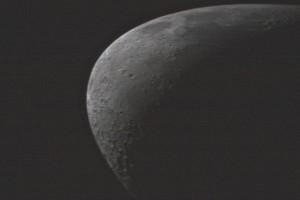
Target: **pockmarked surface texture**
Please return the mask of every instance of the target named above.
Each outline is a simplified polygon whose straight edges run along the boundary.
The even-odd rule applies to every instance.
[[[297,180],[285,180],[281,165],[278,160],[291,158],[279,152],[291,153],[281,143],[286,136],[293,139],[297,122],[290,122],[289,126],[279,125],[291,111],[289,105],[293,105],[294,112],[298,112],[297,102],[300,89],[299,56],[299,34],[300,10],[299,6],[280,5],[227,5],[193,9],[164,16],[140,25],[121,36],[106,49],[96,63],[90,77],[87,94],[87,109],[91,127],[99,148],[113,171],[130,193],[142,197],[158,197],[167,198],[171,196],[210,199],[238,198],[243,199],[268,199],[284,197],[287,191],[293,194]],[[283,185],[274,194],[274,187]],[[288,130],[293,125],[294,131]],[[291,186],[285,191],[286,185]]]

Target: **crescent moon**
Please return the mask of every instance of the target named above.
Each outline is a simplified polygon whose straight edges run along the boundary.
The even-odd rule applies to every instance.
[[[163,175],[151,174],[151,170],[156,171],[158,162],[151,161],[164,156],[173,156],[161,143],[168,145],[172,142],[185,139],[189,133],[179,133],[175,136],[162,130],[171,130],[175,120],[179,120],[176,124],[188,123],[184,119],[194,120],[190,116],[193,110],[197,110],[197,115],[208,106],[211,101],[218,99],[223,102],[237,98],[241,101],[252,97],[263,96],[270,92],[275,79],[269,80],[265,74],[271,70],[266,63],[273,65],[284,61],[291,65],[296,62],[290,55],[294,52],[279,48],[288,45],[292,50],[299,49],[299,29],[300,11],[299,6],[285,5],[243,5],[229,5],[200,8],[189,10],[163,16],[143,24],[127,32],[112,43],[102,54],[96,63],[90,76],[87,92],[87,109],[92,132],[99,147],[108,164],[127,190],[134,195],[152,193],[151,187],[155,187],[155,179],[159,180]],[[284,68],[275,67],[273,75],[280,72]],[[197,124],[204,127],[205,115]],[[250,63],[254,66],[258,65],[261,67],[252,67],[244,63]],[[287,71],[288,75],[293,75],[292,71]],[[191,112],[188,115],[183,108]],[[162,117],[171,118],[169,121]],[[155,148],[163,150],[159,152]],[[269,61],[272,56],[273,61]]]

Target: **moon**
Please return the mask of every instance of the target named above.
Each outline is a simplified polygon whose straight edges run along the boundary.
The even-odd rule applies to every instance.
[[[97,61],[91,73],[87,90],[87,110],[91,128],[96,141],[108,164],[129,193],[139,198],[162,197],[160,198],[189,197],[208,199],[277,199],[282,194],[296,194],[296,177],[284,179],[300,167],[295,164],[287,166],[277,160],[292,159],[289,155],[297,152],[288,149],[289,144],[296,147],[295,133],[300,131],[293,116],[300,114],[299,106],[300,72],[299,68],[300,26],[300,7],[293,5],[250,5],[244,4],[207,7],[188,10],[160,17],[134,28],[117,39],[105,50]],[[289,189],[284,189],[287,184]]]

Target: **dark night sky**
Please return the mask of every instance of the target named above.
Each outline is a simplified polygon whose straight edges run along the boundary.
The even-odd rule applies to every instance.
[[[154,18],[182,10],[211,5],[239,3],[297,3],[297,1],[221,1],[182,0],[178,1],[170,0],[153,0],[149,1],[135,0],[103,0],[93,1],[57,0],[21,1],[9,0],[0,2],[0,75],[1,94],[0,147],[1,158],[0,167],[0,199],[6,200],[65,199],[75,200],[83,199],[87,200],[92,199],[127,199],[126,193],[113,175],[101,156],[90,130],[86,113],[85,100],[86,87],[90,72],[95,62],[106,47],[122,34],[134,27]]]

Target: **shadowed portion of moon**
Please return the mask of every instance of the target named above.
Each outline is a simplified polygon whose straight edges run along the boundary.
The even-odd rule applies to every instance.
[[[87,109],[92,130],[100,150],[116,175],[131,194],[144,199],[260,199],[297,199],[300,176],[298,163],[300,140],[299,136],[300,92],[300,10],[299,6],[277,5],[226,5],[189,10],[161,17],[141,25],[124,34],[106,49],[96,63],[90,77],[87,94]]]

